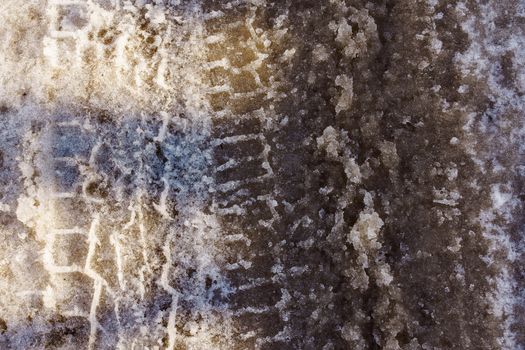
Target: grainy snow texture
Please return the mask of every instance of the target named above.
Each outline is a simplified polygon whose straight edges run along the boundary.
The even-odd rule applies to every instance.
[[[448,349],[525,349],[525,2],[521,0],[452,1],[436,0],[65,0],[1,0],[0,15],[0,349],[204,349],[331,350],[348,349],[427,350]]]

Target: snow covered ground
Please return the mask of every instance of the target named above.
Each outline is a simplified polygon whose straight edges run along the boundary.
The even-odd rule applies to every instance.
[[[376,2],[340,0],[313,1],[221,0],[4,0],[0,6],[0,213],[0,349],[525,349],[525,244],[523,231],[525,71],[525,4],[520,0],[484,1],[403,0]]]

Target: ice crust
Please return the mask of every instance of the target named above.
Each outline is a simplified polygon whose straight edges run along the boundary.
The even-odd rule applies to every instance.
[[[388,349],[522,349],[525,345],[524,241],[522,223],[522,204],[525,72],[524,5],[519,1],[399,1],[386,4],[345,0],[285,2],[273,1],[121,0],[5,0],[0,8],[0,348],[12,349]]]

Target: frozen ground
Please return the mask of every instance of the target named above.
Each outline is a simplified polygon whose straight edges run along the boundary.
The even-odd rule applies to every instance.
[[[0,349],[411,349],[525,349],[524,131],[525,91],[525,3],[520,0],[487,1],[227,0],[3,0],[0,5],[0,231]]]

